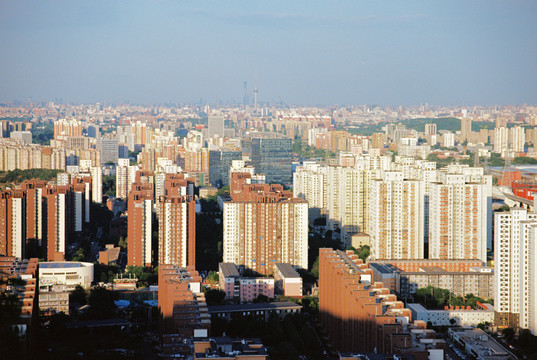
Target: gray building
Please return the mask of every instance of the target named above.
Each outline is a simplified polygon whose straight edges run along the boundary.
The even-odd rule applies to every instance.
[[[224,117],[220,115],[209,115],[208,117],[208,121],[207,138],[211,138],[215,135],[217,135],[222,138],[224,137],[225,133],[224,127],[225,123]]]
[[[448,271],[436,266],[421,266],[419,271],[402,271],[395,266],[386,262],[379,261],[369,263],[370,268],[373,270],[373,281],[378,282],[383,282],[385,286],[398,293],[404,299],[409,299],[418,289],[430,286],[450,290],[456,296],[465,296],[469,294],[480,297],[486,300],[493,297],[493,283],[494,277],[493,270],[488,267],[473,267],[468,271],[459,271],[461,272]]]
[[[229,184],[229,169],[231,166],[233,160],[242,160],[242,155],[240,151],[229,150],[225,149],[220,150],[211,150],[209,153],[209,183],[214,186],[220,187],[225,186]]]
[[[292,160],[293,156],[292,149],[292,140],[280,134],[270,133],[260,133],[253,136],[251,140],[251,162],[258,174],[264,174],[266,178],[266,183],[292,184]]]
[[[118,160],[118,143],[117,139],[101,139],[99,142],[99,148],[101,152],[101,164],[105,164],[111,162],[117,164]]]

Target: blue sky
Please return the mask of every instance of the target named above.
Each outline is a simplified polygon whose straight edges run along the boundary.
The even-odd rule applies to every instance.
[[[135,1],[50,1],[0,0],[0,101],[61,98],[69,102],[125,102],[151,104],[167,102],[189,102],[242,101],[244,80],[251,93],[257,76],[260,101],[283,102],[290,104],[373,104],[414,105],[422,103],[449,105],[537,104],[537,1],[310,1]]]

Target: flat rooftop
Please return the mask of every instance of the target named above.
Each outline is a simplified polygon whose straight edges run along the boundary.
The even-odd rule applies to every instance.
[[[222,305],[208,306],[208,313],[233,312],[253,311],[266,310],[276,310],[297,309],[301,309],[302,306],[292,302],[274,302],[270,303],[262,303],[242,304]]]
[[[394,265],[386,263],[382,263],[370,262],[369,265],[372,268],[382,274],[391,274],[397,272],[401,272],[401,270],[394,266]]]
[[[78,262],[43,262],[38,264],[41,269],[54,269],[73,268],[78,268],[92,266],[94,265],[90,263]]]

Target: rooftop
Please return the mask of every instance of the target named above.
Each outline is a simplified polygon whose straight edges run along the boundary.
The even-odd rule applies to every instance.
[[[55,269],[74,268],[79,268],[84,267],[93,266],[93,264],[84,262],[72,262],[66,261],[64,262],[45,262],[39,263],[40,270],[41,269]]]
[[[300,276],[296,271],[291,264],[287,263],[275,263],[274,265],[281,273],[285,278],[300,278]]]
[[[222,305],[208,306],[208,313],[231,312],[235,312],[267,310],[275,310],[298,309],[302,309],[302,306],[292,302],[274,302],[270,303],[262,303],[242,304]]]
[[[220,269],[224,277],[240,277],[237,267],[234,263],[220,263],[219,265],[219,269]]]

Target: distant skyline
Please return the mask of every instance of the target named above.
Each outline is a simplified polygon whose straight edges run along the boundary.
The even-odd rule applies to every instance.
[[[0,1],[0,37],[2,41],[2,55],[0,59],[0,102],[31,99],[38,101],[62,98],[64,102],[87,103],[99,102],[152,104],[165,103],[232,102],[243,103],[243,82],[247,80],[250,100],[257,77],[259,102],[311,105],[351,104],[416,105],[428,102],[433,105],[468,105],[537,104],[537,2],[528,0],[434,1],[291,1],[143,1]]]

